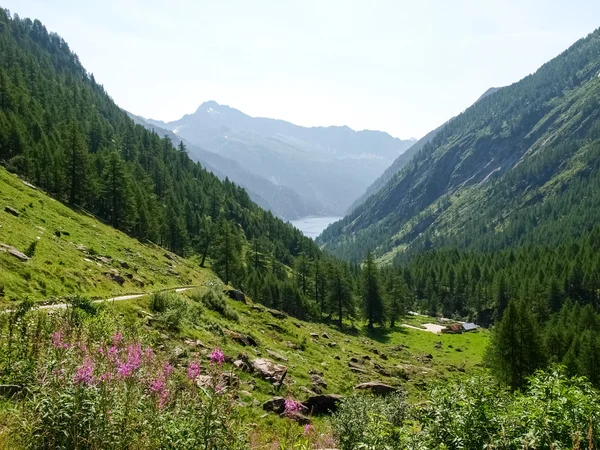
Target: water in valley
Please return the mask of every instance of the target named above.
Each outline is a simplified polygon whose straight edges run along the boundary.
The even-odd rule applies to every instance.
[[[306,217],[290,221],[295,227],[302,231],[304,235],[313,239],[314,239],[330,224],[342,218],[337,216],[317,217],[309,216]]]

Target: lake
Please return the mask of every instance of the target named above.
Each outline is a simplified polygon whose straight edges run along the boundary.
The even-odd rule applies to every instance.
[[[302,231],[304,235],[313,239],[314,239],[330,224],[341,219],[342,217],[333,216],[323,217],[314,217],[310,216],[290,221],[295,227]]]

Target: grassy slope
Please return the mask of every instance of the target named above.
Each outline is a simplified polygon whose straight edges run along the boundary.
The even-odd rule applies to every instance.
[[[184,355],[175,359],[183,364],[197,353],[207,354],[208,349],[218,346],[233,358],[244,352],[252,359],[261,356],[276,360],[266,352],[271,350],[287,358],[288,375],[285,386],[277,393],[268,382],[247,373],[239,373],[243,390],[251,392],[250,397],[241,395],[248,421],[257,423],[257,436],[267,441],[283,427],[283,421],[273,414],[265,414],[261,407],[262,403],[273,395],[291,395],[303,400],[307,395],[299,387],[311,388],[311,371],[321,372],[328,385],[324,392],[349,394],[358,382],[377,380],[404,388],[417,400],[422,385],[431,379],[454,376],[458,370],[475,371],[480,363],[489,336],[486,331],[462,335],[438,335],[400,327],[388,332],[376,332],[369,336],[360,324],[346,334],[326,325],[304,322],[288,317],[278,320],[262,307],[233,301],[228,302],[240,314],[239,322],[230,321],[205,308],[198,326],[186,326],[179,334],[169,333],[148,319],[149,296],[136,299],[112,303],[104,306],[123,316],[134,326],[143,327],[165,345],[165,351]],[[23,262],[6,253],[0,251],[0,285],[4,286],[5,297],[0,302],[6,304],[27,296],[39,300],[76,293],[102,297],[123,293],[155,291],[165,287],[185,285],[222,286],[221,281],[209,270],[199,269],[196,262],[181,258],[171,261],[161,247],[142,244],[84,214],[75,212],[0,168],[0,241],[23,251],[34,241],[40,239],[31,261]],[[259,343],[258,348],[242,347],[230,338],[215,331],[219,328],[252,335]],[[353,356],[360,361],[367,374],[359,374],[349,371],[348,362]],[[121,286],[104,275],[112,268],[128,280]],[[403,321],[415,325],[426,322],[429,318],[409,316]],[[5,205],[21,211],[18,218],[4,212]],[[69,235],[54,236],[56,230],[67,231]],[[383,367],[389,375],[382,375],[375,365]],[[108,258],[108,263],[97,260],[100,256]],[[310,333],[319,333],[319,338],[312,338]],[[422,357],[427,354],[434,356],[431,360]],[[122,260],[131,268],[122,268]],[[374,350],[385,355],[387,359],[377,355]],[[371,361],[362,361],[367,354]],[[196,345],[198,339],[205,347]],[[326,423],[318,420],[326,430]]]
[[[361,325],[352,332],[343,333],[328,325],[305,322],[289,317],[277,319],[261,306],[229,300],[229,304],[239,313],[239,322],[229,321],[213,311],[204,310],[200,325],[186,328],[177,336],[171,335],[166,345],[167,350],[182,349],[184,358],[194,358],[195,353],[208,354],[209,349],[217,346],[223,349],[226,355],[235,359],[243,352],[251,359],[263,357],[288,366],[288,373],[284,387],[277,393],[267,381],[243,372],[238,373],[242,381],[240,389],[251,393],[250,397],[240,396],[246,408],[248,420],[258,424],[258,434],[267,440],[284,424],[276,415],[263,413],[262,403],[275,395],[289,395],[302,400],[308,396],[300,387],[311,388],[311,371],[320,372],[327,383],[324,393],[350,394],[357,383],[376,380],[402,388],[416,401],[420,399],[420,391],[428,381],[456,376],[463,370],[472,373],[479,370],[489,334],[486,330],[460,335],[441,335],[400,327],[388,332],[379,332],[369,335]],[[150,303],[147,297],[116,303],[112,307],[131,320],[145,322]],[[244,347],[228,337],[214,332],[217,327],[250,335],[258,341],[259,347]],[[368,374],[353,373],[347,364],[352,357],[357,357]],[[430,318],[408,316],[402,322],[414,325],[431,321]],[[289,361],[279,361],[267,353],[267,349],[276,352]],[[381,375],[374,364],[384,367],[390,376]],[[317,424],[322,424],[321,430],[328,426],[317,417]],[[311,333],[319,333],[319,338],[311,337]],[[434,357],[430,360],[424,358],[428,353]],[[385,355],[386,359],[376,354],[374,350]],[[362,362],[366,354],[371,360]],[[252,400],[259,401],[252,407]],[[325,332],[330,338],[323,338]],[[195,345],[199,339],[201,346]],[[301,349],[304,340],[305,348]]]
[[[168,259],[166,251],[158,246],[143,244],[85,214],[76,212],[41,192],[26,185],[18,178],[0,167],[0,243],[11,245],[24,253],[33,241],[38,241],[34,256],[30,261],[24,262],[4,252],[0,252],[0,286],[4,286],[4,298],[0,298],[0,304],[21,299],[26,295],[37,301],[79,293],[94,297],[107,297],[118,294],[155,291],[162,288],[186,285],[200,285],[215,277],[210,271],[201,269],[193,261],[168,255],[175,260]],[[111,272],[120,274],[126,281],[121,285],[111,279],[105,274]],[[17,218],[4,211],[7,205],[21,212]],[[65,231],[70,235],[55,236],[56,230]]]

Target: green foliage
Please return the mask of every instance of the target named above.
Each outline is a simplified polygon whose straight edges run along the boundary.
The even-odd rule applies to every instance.
[[[516,450],[524,448],[533,448],[542,450],[561,449],[592,449],[596,447],[600,430],[598,419],[600,402],[600,394],[584,379],[566,377],[560,369],[554,368],[547,372],[536,372],[529,382],[527,390],[511,392],[504,390],[487,377],[466,378],[449,382],[437,382],[428,389],[425,402],[415,405],[399,404],[397,398],[380,398],[360,397],[347,399],[331,421],[343,449],[369,448],[438,450],[481,449]]]
[[[362,272],[362,296],[363,306],[368,323],[369,329],[373,329],[375,323],[383,324],[385,315],[384,310],[383,300],[380,293],[378,274],[378,270],[374,260],[372,252],[368,251],[364,261],[364,266]]]
[[[398,448],[400,428],[408,417],[409,408],[402,394],[394,394],[385,398],[369,396],[353,396],[344,400],[339,409],[332,417],[332,426],[342,450],[367,449],[374,449]]]
[[[198,292],[194,292],[191,297],[193,300],[202,304],[207,308],[218,313],[225,318],[232,321],[239,321],[239,316],[237,312],[229,306],[227,298],[223,293],[213,289],[209,289],[203,293]]]
[[[501,321],[495,326],[487,354],[487,361],[493,372],[498,378],[514,389],[521,388],[529,376],[537,369],[543,366],[545,362],[545,352],[537,324],[528,306],[523,302],[510,301]]]
[[[38,242],[37,240],[36,240],[32,242],[26,250],[25,253],[25,255],[32,259],[35,254],[35,252]]]
[[[153,294],[150,299],[150,309],[157,314],[157,319],[168,329],[172,331],[179,331],[184,323],[199,319],[197,314],[191,314],[191,310],[186,299],[182,296],[172,291],[166,291]]]

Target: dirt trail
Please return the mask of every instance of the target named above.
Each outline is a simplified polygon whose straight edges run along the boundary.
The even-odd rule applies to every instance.
[[[146,296],[153,294],[153,291],[148,293],[136,294],[132,294],[113,297],[105,299],[100,299],[92,301],[92,303],[97,303],[112,302],[128,300],[134,299]],[[55,309],[66,309],[68,305],[67,303],[59,303],[55,304],[42,305],[34,309],[46,309],[50,310]],[[183,287],[173,288],[161,290],[156,292],[170,291],[174,291],[178,293],[186,291],[194,288],[198,286],[187,286]],[[5,312],[12,312],[12,310],[4,311]]]

